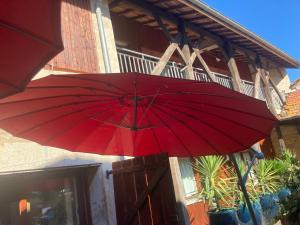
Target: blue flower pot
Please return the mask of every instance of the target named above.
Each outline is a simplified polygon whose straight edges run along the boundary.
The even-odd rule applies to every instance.
[[[286,200],[288,196],[292,195],[291,194],[291,190],[288,188],[285,188],[281,189],[278,193],[278,197],[280,201]]]
[[[212,225],[238,225],[239,223],[237,217],[236,211],[232,209],[228,210],[224,210],[217,212],[210,212],[208,213],[209,219],[209,224]]]
[[[260,197],[260,203],[262,207],[264,217],[269,221],[272,221],[278,214],[280,209],[279,204],[279,200],[278,195],[274,194],[267,194]]]
[[[237,210],[237,214],[241,224],[253,225],[252,220],[252,219],[249,211],[246,205],[242,204],[244,205],[240,205],[239,209]],[[253,208],[258,225],[261,225],[262,223],[262,212],[261,205],[257,202],[253,203],[252,204]]]

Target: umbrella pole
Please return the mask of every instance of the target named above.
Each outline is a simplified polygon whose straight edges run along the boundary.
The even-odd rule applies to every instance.
[[[238,177],[239,183],[240,186],[246,201],[247,207],[249,211],[254,225],[258,225],[258,224],[253,208],[251,203],[250,200],[249,196],[246,189],[245,183],[243,181],[242,176],[237,163],[235,156],[232,154],[228,156],[230,157],[230,159],[232,162],[236,171]]]

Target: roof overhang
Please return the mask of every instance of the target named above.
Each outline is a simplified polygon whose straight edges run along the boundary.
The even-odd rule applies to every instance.
[[[111,2],[111,10],[116,13],[126,17],[131,18],[146,25],[158,28],[159,26],[153,16],[153,12],[159,12],[160,14],[164,14],[165,21],[169,29],[176,35],[176,25],[167,22],[183,19],[188,25],[187,28],[189,28],[189,34],[192,38],[198,31],[216,40],[224,40],[230,43],[239,50],[247,55],[254,54],[264,57],[278,66],[288,68],[296,68],[300,67],[300,62],[299,62],[282,51],[253,33],[226,17],[199,1],[197,0],[121,0],[123,1],[115,0]],[[239,55],[237,56],[243,58],[243,56]]]
[[[295,116],[287,117],[280,119],[279,124],[280,125],[298,125],[299,127],[300,123],[300,115]]]

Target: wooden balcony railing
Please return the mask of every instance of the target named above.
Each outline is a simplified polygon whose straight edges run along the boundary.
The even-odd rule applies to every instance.
[[[138,72],[143,73],[150,74],[155,67],[160,58],[153,56],[123,48],[118,47],[117,50],[118,57],[120,69],[121,72]],[[186,67],[179,63],[173,61],[169,61],[166,66],[162,73],[162,76],[177,78],[186,78]],[[218,73],[214,73],[215,76],[218,83],[228,88],[233,89],[232,77],[222,74]],[[254,88],[254,83],[246,80],[241,80],[244,94],[251,96],[253,96]],[[210,82],[210,80],[201,68],[194,68],[194,76],[195,80]],[[271,90],[273,101],[273,103],[278,111],[282,110],[283,103],[280,98],[275,91]],[[264,90],[260,88],[259,93],[259,99],[266,100]]]

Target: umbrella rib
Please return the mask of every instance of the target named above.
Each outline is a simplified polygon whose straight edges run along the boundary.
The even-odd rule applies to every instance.
[[[182,140],[170,127],[170,125],[169,127],[167,123],[165,123],[165,122],[158,114],[153,111],[154,107],[151,108],[153,109],[149,109],[152,111],[153,115],[154,115],[164,124],[166,128],[168,128],[171,133],[173,133],[173,134],[178,140],[182,145],[188,154],[189,155],[193,156],[191,155],[193,155],[189,150],[188,148]]]
[[[190,130],[195,134],[201,138],[212,148],[218,153],[221,154],[215,146],[206,138],[198,132],[197,132],[192,128],[179,119],[175,116],[173,114],[172,119],[173,119],[180,123],[186,127]],[[158,108],[156,107],[158,106],[154,106],[151,108],[155,108],[161,112],[167,115],[168,116],[169,116],[171,115]]]
[[[49,123],[53,122],[59,119],[61,119],[67,116],[73,115],[78,113],[83,112],[89,109],[100,107],[99,105],[95,105],[82,109],[70,112],[56,117],[51,119],[52,120],[45,121],[34,126],[23,131],[19,133],[16,134],[19,135],[23,135],[30,131],[45,125]],[[112,107],[108,109],[113,109]]]
[[[177,109],[176,108],[176,112],[182,113],[181,114],[186,116],[197,121],[198,121],[208,127],[211,128],[219,133],[220,133],[225,136],[232,141],[237,143],[242,146],[246,148],[244,149],[248,148],[248,147],[241,143],[237,140],[229,135],[225,132],[219,129],[211,124],[204,121],[198,118],[193,116],[193,115],[183,112]],[[174,117],[174,114],[173,115]]]
[[[161,146],[160,147],[159,139],[155,133],[153,129],[153,128],[150,127],[151,133],[152,131],[153,136],[156,141],[161,153],[162,153],[164,152]],[[148,112],[149,108],[147,107],[145,111],[144,106],[141,106],[142,110],[144,111],[143,115],[144,115]],[[146,118],[149,123],[150,125],[151,123],[151,122],[149,118],[148,117]]]
[[[121,124],[125,121],[124,120],[128,114],[129,112],[128,110],[125,116],[124,116],[120,124],[119,125],[112,123],[102,120],[98,120],[98,119],[94,117],[96,116],[89,117],[89,119],[95,120],[95,121],[106,124],[112,126],[114,126],[120,128],[126,128],[128,127],[124,127],[126,126]],[[122,108],[123,109],[125,106],[122,107]]]
[[[82,140],[81,141],[77,146],[83,145],[81,144],[85,142],[83,141],[85,141],[99,128],[97,127],[91,132],[89,133],[91,134],[89,134]],[[97,122],[104,123],[104,121],[97,121],[96,119]],[[123,118],[128,114],[124,114],[126,115],[122,117],[122,121],[123,119]],[[112,126],[116,129],[118,128],[116,126]],[[110,142],[112,138],[112,136],[109,141]],[[107,154],[103,152],[102,154]],[[88,118],[91,119],[91,118],[92,117]],[[79,148],[78,146],[77,148]]]
[[[107,90],[94,87],[88,86],[77,86],[79,85],[73,86],[74,85],[70,86],[61,86],[57,85],[59,86],[30,86],[26,88],[29,89],[43,89],[41,90],[48,89],[77,89],[75,88],[81,89],[85,89],[91,91],[101,91],[111,93],[118,95],[122,94],[124,93],[120,93]]]
[[[72,97],[107,97],[113,99],[117,99],[120,97],[116,96],[103,95],[91,94],[73,94],[75,95],[69,94],[71,95],[63,95],[51,96],[36,98],[27,99],[12,101],[0,103],[0,105],[6,105],[10,104],[19,103],[27,102],[39,100],[45,100],[55,98]]]
[[[277,121],[277,119],[273,116],[275,118],[271,118],[267,117],[252,113],[245,111],[240,110],[238,109],[234,109],[229,107],[221,106],[209,103],[203,103],[195,101],[191,101],[175,100],[170,100],[169,102],[171,101],[185,103],[192,103],[196,104],[205,105],[211,106],[216,108],[220,108],[233,111],[238,112],[245,114],[247,114],[253,116],[262,118],[268,120],[273,121]]]
[[[23,89],[7,81],[2,78],[1,77],[0,82],[6,85],[11,87],[17,91],[22,91]]]
[[[106,150],[107,149],[109,145],[110,145],[112,141],[114,136],[115,136],[116,130],[117,132],[118,127],[115,126],[115,129],[112,135],[111,136],[111,137],[108,142],[106,146],[107,146]],[[125,113],[123,117],[122,116],[121,121],[123,121],[126,116],[127,116],[128,112],[126,113]],[[123,155],[126,155],[124,153],[123,151]]]
[[[62,134],[67,132],[75,127],[89,119],[89,118],[90,117],[84,118],[78,121],[77,122],[75,125],[73,123],[72,126],[70,126],[62,131],[62,132],[57,133],[51,137],[47,139],[48,140],[44,143],[46,144],[48,143],[57,137],[57,136],[62,135]],[[92,115],[92,117],[106,112],[110,110],[109,108],[108,110],[102,111],[101,109],[100,113],[98,110],[96,113]]]
[[[74,105],[78,105],[84,103],[100,102],[98,101],[100,100],[92,100],[90,101],[79,101],[66,104],[62,104],[49,107],[33,111],[28,112],[20,115],[17,115],[9,117],[2,119],[0,119],[0,121],[3,121],[16,118],[18,117],[30,115],[36,113],[45,111],[58,108],[68,106]],[[108,101],[99,101],[102,102],[110,102]]]
[[[23,35],[24,36],[26,36],[43,44],[47,46],[55,49],[60,50],[62,49],[62,46],[59,45],[59,46],[53,43],[52,43],[45,39],[25,29],[20,28],[15,26],[15,25],[8,23],[2,20],[0,20],[0,27],[3,27],[15,32],[16,32]]]
[[[260,133],[264,135],[265,135],[267,134],[259,130],[254,128],[238,122],[233,120],[219,115],[211,112],[208,112],[204,110],[202,110],[195,108],[183,105],[180,105],[186,107],[192,110],[205,113],[209,115],[214,116],[220,119],[224,119],[229,121],[237,125],[253,130]],[[167,102],[169,103],[165,103],[173,106],[177,106],[179,104],[174,104]]]
[[[125,90],[121,89],[121,88],[116,86],[111,83],[98,80],[86,78],[80,77],[78,77],[78,75],[60,75],[58,76],[71,79],[75,79],[89,81],[100,83],[102,83],[109,87],[112,87],[118,90],[123,92],[122,94],[128,95],[127,94],[129,93]],[[55,76],[54,74],[53,76]],[[107,76],[109,76],[108,74]]]

